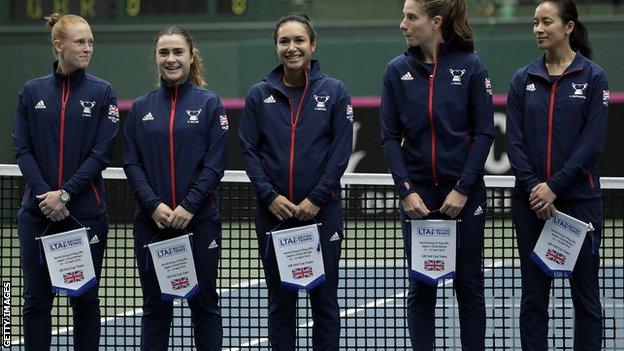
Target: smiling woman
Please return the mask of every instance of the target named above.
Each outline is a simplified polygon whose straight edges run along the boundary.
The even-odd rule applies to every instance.
[[[351,149],[353,128],[353,111],[348,93],[342,82],[323,74],[318,61],[311,59],[317,44],[315,32],[307,16],[296,12],[280,19],[276,25],[273,38],[276,52],[280,63],[263,81],[253,86],[248,94],[239,130],[246,170],[257,191],[258,205],[255,218],[256,229],[260,248],[266,248],[268,239],[266,233],[279,224],[283,229],[318,223],[324,224],[319,230],[325,273],[325,282],[310,290],[314,324],[313,350],[338,351],[340,331],[339,307],[337,298],[338,272],[343,224],[340,197],[340,179],[347,166]],[[297,292],[281,286],[275,254],[267,253],[263,259],[269,294],[269,338],[274,350],[294,350],[296,343]]]
[[[216,288],[217,272],[221,235],[221,222],[217,202],[217,188],[224,171],[226,162],[228,121],[219,97],[213,92],[204,89],[203,70],[199,54],[188,31],[178,26],[171,26],[161,30],[154,39],[154,51],[159,73],[159,85],[157,89],[137,99],[133,104],[125,123],[125,141],[124,168],[141,208],[134,223],[135,248],[144,299],[141,323],[141,350],[162,350],[167,348],[172,317],[172,301],[163,301],[155,271],[142,263],[150,260],[149,252],[144,248],[146,244],[179,236],[191,232],[195,234],[193,241],[200,254],[194,254],[199,288],[197,296],[187,296],[192,317],[197,348],[201,350],[220,350],[222,341],[221,317]]]

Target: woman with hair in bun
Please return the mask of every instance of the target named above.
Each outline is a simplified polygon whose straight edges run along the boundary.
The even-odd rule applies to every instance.
[[[381,105],[382,145],[400,202],[400,209],[406,253],[411,266],[411,228],[406,218],[456,218],[462,220],[457,226],[456,270],[453,286],[457,294],[462,350],[483,350],[485,335],[485,313],[482,259],[486,204],[486,192],[483,178],[484,164],[494,138],[493,125],[492,89],[486,68],[474,51],[473,33],[468,23],[465,2],[461,0],[405,0],[403,9],[404,17],[400,26],[409,47],[407,52],[392,60],[386,67]],[[435,346],[435,313],[437,286],[410,276],[407,303],[407,319],[413,350],[433,350]]]
[[[226,162],[228,125],[225,111],[218,96],[214,92],[204,89],[203,68],[199,54],[188,31],[178,26],[171,26],[162,29],[154,38],[154,52],[159,75],[159,87],[134,101],[124,126],[125,138],[124,169],[139,204],[134,223],[135,248],[143,295],[143,313],[141,321],[141,349],[150,351],[167,350],[174,302],[162,300],[154,266],[146,263],[151,261],[149,250],[143,246],[150,243],[173,238],[188,232],[193,233],[193,254],[198,282],[198,293],[188,299],[197,350],[220,350],[222,343],[222,325],[217,289],[218,262],[221,244],[221,219],[219,211],[217,188],[224,173]]]
[[[90,246],[96,277],[99,282],[108,229],[102,172],[110,162],[119,118],[115,93],[109,83],[85,72],[93,52],[93,37],[89,24],[80,16],[54,14],[46,18],[52,33],[51,38],[53,51],[58,60],[53,63],[53,73],[27,82],[19,93],[13,131],[15,157],[26,183],[25,193],[17,217],[22,269],[24,274],[24,304],[23,313],[25,346],[26,350],[49,350],[51,341],[51,312],[54,296],[47,268],[40,260],[40,243],[35,237],[87,227]],[[98,350],[100,334],[100,312],[97,285],[78,296],[69,299],[73,311],[74,345],[75,350]]]
[[[311,59],[317,45],[316,34],[308,17],[299,13],[293,13],[281,18],[275,26],[273,40],[280,64],[265,78],[251,88],[247,96],[239,132],[247,174],[256,189],[258,202],[255,218],[256,228],[268,290],[269,317],[269,339],[273,350],[296,350],[297,314],[298,291],[282,287],[275,254],[270,249],[269,236],[265,234],[277,226],[282,229],[320,223],[319,231],[326,280],[309,291],[313,321],[312,349],[318,351],[338,351],[340,332],[340,314],[337,296],[338,282],[338,266],[343,236],[343,219],[340,197],[341,192],[340,179],[346,169],[351,151],[353,114],[349,95],[343,83],[324,74],[318,61]]]
[[[599,293],[599,251],[603,216],[599,172],[599,161],[605,142],[609,94],[605,71],[591,60],[592,52],[586,29],[579,20],[575,3],[570,0],[549,0],[540,2],[535,11],[533,33],[544,55],[517,71],[512,81],[508,98],[507,133],[507,151],[516,179],[512,200],[512,212],[521,262],[522,290],[520,317],[520,336],[523,350],[547,350],[549,294],[552,280],[530,257],[546,220],[559,211],[592,225],[595,229],[587,233],[570,279],[571,294],[574,307],[574,350],[601,350],[602,310]]]

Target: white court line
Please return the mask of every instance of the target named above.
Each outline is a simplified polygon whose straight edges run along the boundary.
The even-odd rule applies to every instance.
[[[340,317],[342,318],[356,314],[369,308],[382,306],[392,302],[398,299],[405,298],[407,290],[390,298],[374,300],[363,305],[357,306],[357,307],[344,310],[340,313]],[[240,348],[254,346],[268,342],[268,338],[256,338],[237,347],[230,348],[225,351],[240,351]],[[495,268],[501,267],[503,262],[501,259],[500,261],[496,261],[491,265],[484,268],[484,273]],[[313,321],[307,321],[309,322],[298,325],[298,329],[308,328],[313,325]],[[453,279],[448,279],[442,285],[446,285],[453,281]]]
[[[142,308],[137,308],[122,312],[112,316],[101,318],[101,322],[102,326],[117,319],[117,318],[132,317],[143,314]],[[263,283],[265,279],[252,279],[232,286],[228,288],[224,289],[217,289],[218,294],[221,295],[228,292],[232,290],[257,286]],[[63,327],[63,328],[52,329],[52,336],[56,336],[73,332],[74,327]],[[11,342],[11,345],[22,345],[25,341],[23,337],[18,340]],[[179,300],[174,300],[174,306],[179,306],[182,302]]]

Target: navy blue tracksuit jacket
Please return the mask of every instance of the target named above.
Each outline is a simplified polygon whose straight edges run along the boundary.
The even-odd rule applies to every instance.
[[[283,195],[296,205],[306,198],[321,208],[315,219],[323,224],[319,229],[325,269],[325,282],[309,292],[314,317],[313,338],[313,350],[338,351],[340,331],[340,319],[337,295],[338,279],[338,264],[340,256],[342,233],[342,211],[340,201],[340,179],[347,166],[351,150],[353,112],[347,90],[341,82],[322,74],[318,61],[312,61],[310,71],[306,70],[306,82],[299,106],[293,105],[282,83],[283,67],[279,66],[261,82],[253,86],[248,94],[240,127],[240,136],[247,173],[256,189],[259,205],[257,209],[255,221],[269,293],[269,337],[273,351],[292,350],[296,349],[297,292],[281,287],[275,255],[264,248],[272,248],[265,233],[280,223],[267,208],[278,195]],[[283,224],[281,228],[305,224],[294,219]]]
[[[485,312],[481,263],[486,202],[483,178],[483,167],[493,139],[493,115],[491,83],[484,65],[475,54],[456,50],[448,44],[439,44],[437,61],[432,64],[423,62],[420,47],[410,47],[406,53],[394,59],[388,64],[384,75],[381,108],[382,143],[389,168],[394,180],[397,194],[402,198],[414,192],[418,194],[430,210],[439,209],[451,190],[455,190],[469,197],[461,213],[462,222],[458,224],[458,247],[454,285],[459,303],[462,349],[467,350],[480,350],[484,349],[485,325]],[[435,342],[435,321],[436,287],[410,276],[407,312],[408,324],[413,350],[433,350]],[[407,256],[410,262],[410,225],[405,223],[407,216],[401,207],[401,220]]]
[[[528,196],[537,183],[545,182],[557,196],[554,204],[558,210],[593,225],[594,231],[588,232],[576,262],[570,282],[575,321],[574,340],[574,350],[601,350],[602,310],[600,299],[598,276],[599,264],[599,249],[603,217],[598,163],[604,146],[609,98],[609,93],[604,70],[577,52],[574,60],[561,76],[549,76],[543,56],[517,71],[512,80],[508,98],[507,133],[507,152],[516,177],[516,184],[512,201],[512,210],[521,262],[522,280],[522,294],[520,318],[521,343],[524,350],[548,350],[548,310],[551,279],[529,258],[544,224],[529,207]]]
[[[180,235],[180,231],[158,229],[151,216],[161,202],[174,209],[179,205],[195,215],[185,230],[193,233],[193,253],[199,288],[198,295],[188,299],[192,319],[197,350],[220,350],[222,343],[222,324],[216,284],[221,240],[221,220],[217,204],[217,188],[226,166],[228,120],[217,94],[193,85],[189,79],[180,86],[170,87],[162,80],[159,88],[139,98],[134,102],[125,125],[125,171],[140,205],[134,224],[135,248],[144,299],[141,327],[141,350],[167,350],[173,311],[172,301],[162,301],[157,278],[154,270],[148,263],[151,259],[149,252],[142,245],[155,241],[159,241]]]
[[[14,122],[13,133],[15,157],[26,182],[26,189],[22,205],[26,210],[39,213],[39,200],[34,197],[61,188],[71,194],[71,200],[66,206],[73,216],[79,218],[94,217],[105,213],[104,188],[101,173],[111,161],[113,144],[118,128],[119,113],[115,94],[109,83],[83,71],[79,70],[68,76],[62,76],[56,73],[29,81],[24,86],[19,94],[16,117]],[[54,71],[58,63],[54,62]]]
[[[403,197],[412,192],[404,186],[404,182],[416,182],[432,184],[455,182],[454,189],[465,195],[469,194],[473,186],[482,180],[483,169],[493,138],[493,112],[490,81],[484,65],[476,55],[458,51],[446,44],[440,44],[438,61],[433,67],[421,61],[419,47],[412,47],[404,54],[391,61],[387,66],[383,82],[384,86],[381,106],[382,142],[389,169],[395,182],[398,194]]]
[[[563,75],[557,78],[551,78],[545,66],[543,57],[517,71],[512,81],[508,98],[507,139],[507,152],[516,177],[516,194],[528,194],[538,183],[546,181],[551,190],[561,198],[574,199],[588,199],[601,197],[598,164],[600,155],[604,147],[609,94],[607,82],[604,71],[596,64],[577,53],[575,58]]]
[[[15,157],[26,183],[26,188],[20,210],[17,215],[18,232],[20,241],[21,266],[24,274],[24,304],[23,313],[25,344],[27,350],[49,350],[51,341],[51,313],[54,297],[46,264],[40,263],[41,243],[34,239],[41,235],[58,233],[85,226],[90,228],[89,233],[90,246],[97,280],[100,276],[108,228],[103,182],[101,172],[110,163],[114,141],[118,128],[119,114],[115,95],[109,83],[87,73],[82,69],[65,76],[55,73],[28,81],[19,93],[13,131]],[[97,286],[76,297],[70,298],[74,319],[74,348],[79,349],[98,349],[100,334],[100,313]],[[66,206],[73,218],[53,223],[44,216],[38,206],[40,202],[35,196],[62,188],[72,196]],[[59,62],[55,62],[53,68],[55,72]]]
[[[142,209],[149,218],[160,203],[164,203],[174,210],[179,204],[196,216],[209,216],[218,212],[216,191],[225,169],[226,159],[228,122],[225,112],[217,95],[193,85],[188,79],[184,84],[171,89],[162,81],[160,88],[136,100],[133,105],[125,125],[125,140],[124,169]]]

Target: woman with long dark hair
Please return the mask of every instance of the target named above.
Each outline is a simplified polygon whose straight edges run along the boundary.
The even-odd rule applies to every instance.
[[[270,239],[266,234],[278,225],[282,228],[296,227],[316,222],[322,224],[319,229],[325,273],[325,282],[309,291],[313,318],[313,350],[324,351],[339,350],[340,318],[337,296],[338,280],[338,264],[340,256],[343,226],[340,179],[347,166],[351,150],[353,114],[348,93],[342,82],[327,76],[322,72],[318,61],[311,59],[317,44],[315,32],[307,16],[295,13],[281,18],[275,26],[274,43],[280,64],[261,82],[253,86],[248,94],[240,127],[240,136],[247,173],[256,189],[258,201],[255,219],[256,228],[269,294],[269,337],[273,350],[295,350],[298,292],[281,286],[276,257],[271,250],[264,252]]]
[[[93,37],[89,24],[81,16],[52,14],[46,21],[51,33],[53,51],[58,60],[53,63],[53,73],[27,82],[19,94],[13,132],[16,159],[26,183],[26,188],[21,207],[17,215],[18,231],[20,242],[21,264],[24,275],[24,306],[23,310],[25,350],[49,350],[51,341],[51,313],[54,296],[47,268],[43,263],[37,237],[87,227],[96,278],[99,282],[108,229],[102,172],[111,161],[113,144],[118,128],[119,115],[115,93],[109,83],[85,72],[93,52]],[[78,296],[69,299],[73,311],[74,337],[74,348],[78,350],[98,350],[100,334],[100,312],[97,285]]]
[[[604,71],[591,60],[592,52],[586,29],[579,20],[574,2],[569,0],[549,0],[540,2],[535,11],[533,33],[544,55],[517,71],[512,81],[508,99],[507,134],[507,152],[516,177],[516,184],[512,200],[512,211],[521,261],[522,293],[520,320],[521,341],[523,350],[547,350],[548,308],[551,279],[530,257],[546,220],[552,217],[557,210],[593,225],[594,230],[588,233],[583,244],[570,279],[571,290],[575,313],[574,350],[601,350],[602,309],[599,297],[598,273],[599,265],[599,248],[603,214],[598,164],[605,140],[609,92]]]
[[[188,31],[178,26],[162,28],[154,40],[154,52],[160,80],[158,88],[137,99],[133,104],[124,127],[125,139],[124,169],[140,205],[134,223],[135,248],[144,301],[141,323],[141,350],[167,350],[170,327],[173,315],[173,301],[163,301],[154,266],[146,263],[151,261],[149,250],[144,245],[182,235],[186,232],[195,234],[191,237],[199,292],[188,300],[197,350],[220,350],[222,343],[222,325],[216,285],[221,241],[221,220],[217,200],[217,188],[225,170],[227,147],[227,116],[216,93],[204,89],[203,69],[200,56]]]
[[[400,208],[406,252],[410,263],[410,241],[411,229],[406,219],[430,218],[433,211],[439,217],[462,219],[458,226],[458,243],[454,284],[459,306],[462,350],[484,350],[485,316],[483,273],[481,269],[486,203],[483,169],[493,138],[493,117],[490,80],[482,62],[474,52],[473,33],[467,21],[466,7],[463,0],[406,0],[403,9],[404,17],[400,26],[409,47],[406,53],[392,60],[386,68],[381,105],[382,142],[386,158],[400,199]],[[433,350],[435,341],[435,311],[437,287],[410,276],[407,316],[413,350]]]

